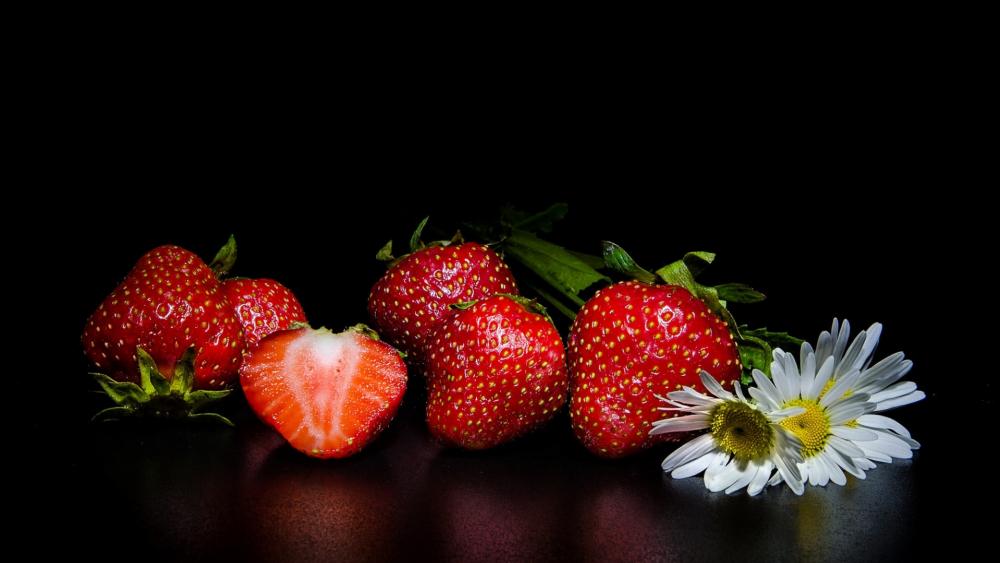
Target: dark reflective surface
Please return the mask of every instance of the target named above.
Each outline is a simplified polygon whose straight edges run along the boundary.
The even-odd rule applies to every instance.
[[[409,400],[390,429],[359,456],[343,461],[316,461],[294,451],[238,404],[234,410],[238,430],[203,425],[184,429],[160,426],[83,425],[59,488],[70,493],[60,513],[76,525],[63,536],[85,550],[124,557],[138,549],[156,559],[341,560],[402,560],[418,556],[426,560],[592,560],[596,561],[761,559],[792,560],[878,560],[911,554],[927,540],[915,532],[931,525],[929,511],[920,512],[917,499],[931,500],[927,462],[919,453],[916,460],[877,468],[864,483],[852,479],[846,487],[809,488],[800,499],[784,488],[772,488],[755,498],[707,493],[699,479],[672,480],[657,467],[669,446],[618,462],[595,459],[575,442],[563,416],[544,431],[503,448],[477,454],[443,449],[433,444],[423,425],[420,405]],[[113,531],[117,547],[111,551],[104,535]]]

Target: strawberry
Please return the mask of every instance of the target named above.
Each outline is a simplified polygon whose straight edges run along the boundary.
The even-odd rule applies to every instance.
[[[427,348],[428,402],[426,416],[432,434],[447,444],[469,449],[485,449],[510,441],[540,426],[555,416],[565,403],[568,383],[565,354],[561,338],[549,319],[524,307],[527,300],[498,294],[480,301],[455,314],[441,325]]]
[[[336,335],[327,329],[302,328],[279,332],[265,338],[246,357],[240,370],[240,381],[249,404],[262,420],[273,427],[297,450],[317,458],[342,458],[355,454],[373,440],[391,421],[403,397],[407,378],[406,366],[395,349],[379,340],[363,324]]]
[[[453,312],[449,306],[457,303],[473,301],[499,293],[516,294],[518,290],[509,268],[492,249],[477,243],[421,247],[415,242],[419,234],[419,227],[411,246],[415,251],[396,261],[373,287],[368,300],[368,309],[372,321],[385,338],[406,352],[410,360],[419,365],[424,363],[423,346],[436,330]]]
[[[121,284],[105,298],[88,320],[83,331],[82,339],[86,355],[97,367],[119,381],[139,382],[141,378],[137,361],[137,348],[147,352],[164,378],[171,379],[178,361],[189,347],[195,347],[193,385],[196,389],[222,389],[235,380],[244,346],[244,340],[240,326],[215,274],[198,256],[182,248],[170,245],[157,247],[142,256]]]
[[[569,342],[571,385],[570,415],[576,436],[592,452],[602,457],[617,458],[634,453],[662,440],[662,436],[648,436],[652,421],[663,418],[657,398],[686,385],[705,393],[697,374],[703,368],[728,387],[741,376],[740,358],[728,325],[687,289],[673,285],[653,285],[636,281],[615,283],[599,291],[583,306],[572,325]]]
[[[307,323],[306,316],[297,298],[289,289],[275,280],[264,278],[255,279],[235,278],[224,281],[222,285],[224,293],[232,306],[242,327],[248,348],[253,349],[260,340],[277,331],[287,329],[298,323]]]

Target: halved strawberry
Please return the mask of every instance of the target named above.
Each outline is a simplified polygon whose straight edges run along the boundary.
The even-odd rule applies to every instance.
[[[399,406],[406,388],[406,366],[395,349],[377,339],[369,329],[360,325],[341,333],[334,333],[326,329],[301,328],[276,333],[266,338],[246,357],[240,370],[241,383],[248,402],[261,419],[273,427],[294,447],[305,454],[319,458],[343,458],[357,453],[388,425]]]

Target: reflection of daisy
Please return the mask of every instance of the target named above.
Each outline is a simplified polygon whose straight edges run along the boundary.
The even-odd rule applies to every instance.
[[[745,487],[750,495],[757,495],[764,487],[775,470],[796,494],[803,494],[803,484],[796,464],[801,460],[799,452],[802,446],[794,435],[782,428],[781,423],[789,417],[804,414],[803,408],[768,408],[752,404],[743,396],[739,383],[734,383],[735,396],[726,390],[707,372],[701,370],[700,375],[703,385],[714,397],[702,394],[689,387],[668,394],[667,398],[658,397],[674,406],[659,408],[665,411],[680,411],[688,414],[654,422],[651,434],[709,429],[709,432],[691,440],[670,454],[662,463],[662,468],[677,479],[693,476],[704,471],[705,487],[714,492],[725,490],[728,495]]]
[[[925,398],[924,392],[918,390],[915,383],[907,381],[898,382],[913,366],[901,351],[891,355],[871,366],[874,351],[878,343],[882,328],[879,322],[860,332],[849,346],[850,324],[846,319],[842,325],[834,318],[831,330],[822,332],[817,343],[815,362],[821,363],[832,356],[834,363],[834,370],[828,388],[852,370],[860,370],[860,375],[854,387],[846,389],[848,393],[866,393],[875,404],[874,413],[884,411],[916,402]],[[874,461],[891,462],[893,458],[912,458],[912,449],[919,449],[919,443],[912,439],[907,429],[893,419],[878,414],[865,414],[856,419],[856,426],[875,433],[874,439],[854,442],[865,454],[865,458],[854,460],[864,469],[874,468]],[[801,355],[804,363],[813,350],[808,344],[803,344]]]
[[[856,419],[874,410],[876,404],[869,402],[869,394],[847,392],[855,388],[861,373],[856,368],[845,374],[828,389],[827,385],[834,373],[835,359],[829,356],[817,369],[815,354],[804,345],[801,373],[793,356],[779,349],[774,350],[770,379],[758,369],[752,372],[757,388],[750,388],[749,393],[766,410],[777,410],[798,407],[804,410],[801,414],[782,419],[779,425],[797,437],[801,445],[802,462],[798,466],[803,478],[811,484],[824,486],[830,481],[843,486],[846,482],[845,471],[859,478],[864,478],[864,471],[854,459],[864,458],[866,453],[853,442],[860,440],[876,440],[875,432],[857,427]],[[780,482],[783,476],[775,474],[772,483]]]

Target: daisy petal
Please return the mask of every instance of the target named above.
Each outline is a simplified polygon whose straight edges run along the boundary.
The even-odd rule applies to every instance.
[[[846,483],[846,476],[837,463],[832,459],[831,455],[825,451],[820,453],[817,457],[820,463],[822,463],[826,472],[831,482],[840,486],[844,486]]]
[[[773,349],[773,360],[771,364],[771,378],[782,402],[790,400],[794,398],[791,392],[789,380],[784,371],[784,351],[779,348]]]
[[[911,434],[904,426],[893,419],[885,416],[873,414],[866,414],[857,419],[858,423],[865,427],[879,429],[885,429],[890,430],[902,436],[909,438]]]
[[[836,426],[831,429],[832,434],[840,437],[846,440],[853,441],[868,441],[877,439],[876,432],[862,428],[852,428],[845,426]]]
[[[667,394],[670,401],[685,403],[691,405],[714,405],[718,401],[714,399],[692,390],[684,390],[680,391],[674,391]]]
[[[835,363],[832,356],[826,358],[819,369],[816,377],[813,382],[812,386],[807,395],[803,389],[802,399],[816,399],[825,387],[833,373]]]
[[[910,404],[923,400],[926,396],[923,391],[916,391],[907,395],[885,401],[878,402],[875,411],[884,411]]]
[[[864,394],[857,394],[835,403],[826,410],[831,424],[836,425],[843,424],[875,410],[876,406],[870,401],[868,396]]]
[[[805,413],[806,409],[802,407],[788,407],[783,409],[771,412],[767,414],[768,418],[773,422],[777,422],[785,418],[799,415]]]
[[[864,347],[861,354],[861,369],[866,368],[871,362],[874,351],[879,341],[882,330],[882,324],[877,322],[871,325],[867,330],[867,335]]]
[[[720,399],[733,400],[736,398],[731,393],[725,390],[711,374],[704,370],[701,370],[699,374],[702,383],[707,390]]]
[[[660,420],[653,423],[653,428],[648,434],[655,435],[676,432],[684,432],[698,430],[708,428],[709,424],[709,416],[704,414],[698,414],[694,415],[682,416]]]
[[[839,361],[833,377],[837,378],[855,369],[860,371],[861,365],[860,357],[864,346],[867,335],[865,331],[861,331],[850,345],[845,353],[844,357]]]
[[[711,434],[705,434],[687,442],[668,455],[664,460],[661,465],[664,471],[669,471],[689,463],[697,458],[701,458],[715,449],[713,440]]]
[[[690,477],[698,474],[705,470],[713,458],[714,460],[714,454],[706,454],[696,459],[678,467],[669,474],[675,479],[681,479]]]
[[[872,395],[871,400],[877,403],[905,395],[917,390],[917,386],[914,382],[904,381],[896,384]]]
[[[908,459],[912,457],[912,450],[903,440],[889,433],[885,433],[879,432],[876,440],[858,443],[858,445],[866,454],[870,451],[881,453],[889,456],[893,458],[904,459]]]
[[[718,482],[723,473],[728,469],[731,456],[724,452],[718,451],[705,469],[704,480],[705,486],[711,491],[712,485]]]
[[[750,496],[754,496],[761,492],[766,484],[774,468],[773,464],[769,461],[765,461],[762,466],[758,468],[758,471],[747,487],[747,492]]]
[[[820,364],[833,354],[833,342],[835,338],[831,332],[823,331],[818,338],[816,349],[816,356],[817,360]],[[837,320],[834,319],[833,333],[837,333]]]
[[[828,407],[837,401],[843,398],[846,393],[854,387],[856,382],[860,376],[860,371],[854,370],[837,380],[833,386],[820,400],[820,405],[824,407]]]
[[[737,480],[725,489],[725,494],[732,494],[746,487],[756,476],[759,469],[759,466],[749,462],[748,467],[742,470]]]
[[[770,378],[758,369],[754,369],[752,375],[757,388],[769,398],[769,403],[775,408],[780,404],[785,402]],[[751,395],[753,395],[753,388],[751,388]]]
[[[841,329],[834,343],[833,351],[832,355],[837,363],[840,363],[846,349],[850,335],[850,324],[848,320],[845,320],[842,324]]]
[[[864,471],[876,468],[876,464],[870,460],[866,458],[856,458],[852,460],[857,468],[862,471],[861,475],[858,479],[864,479]]]
[[[845,455],[850,458],[860,457],[864,457],[862,445],[874,444],[877,440],[872,440],[872,441],[856,443],[846,440],[835,435],[828,436],[828,445],[832,446]]]

